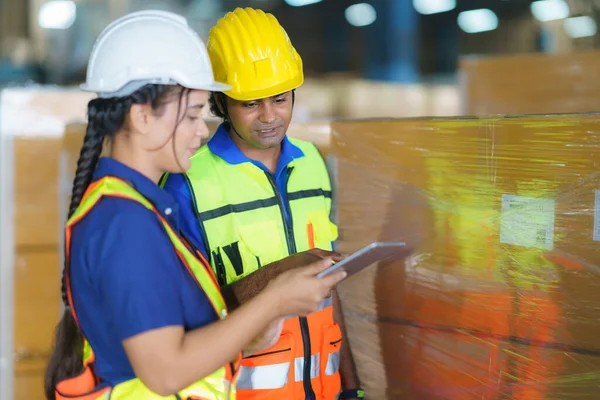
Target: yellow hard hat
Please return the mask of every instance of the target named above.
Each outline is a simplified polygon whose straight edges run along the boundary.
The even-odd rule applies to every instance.
[[[300,86],[304,82],[302,60],[292,45],[287,33],[272,14],[250,8],[237,8],[232,12],[227,13],[210,31],[207,46],[213,69],[215,80],[230,85],[233,89],[223,92],[228,96],[240,101],[246,101],[260,99],[277,95],[294,89]]]

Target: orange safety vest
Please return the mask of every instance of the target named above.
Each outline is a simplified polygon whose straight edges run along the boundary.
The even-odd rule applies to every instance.
[[[193,400],[227,400],[236,398],[236,389],[234,383],[236,379],[241,358],[241,352],[234,361],[177,393],[167,397],[160,396],[152,392],[137,378],[120,383],[113,387],[103,385],[100,379],[93,373],[94,353],[88,341],[84,339],[84,370],[82,374],[58,383],[55,392],[57,400],[97,400],[104,399],[119,400],[123,399],[134,400],[184,399]],[[215,277],[209,264],[199,252],[190,250],[191,246],[181,239],[152,203],[124,181],[114,177],[105,177],[90,185],[83,197],[80,205],[67,224],[65,241],[66,269],[66,283],[68,299],[75,321],[79,325],[72,298],[70,275],[70,246],[73,226],[83,219],[103,197],[116,197],[138,202],[155,213],[165,228],[180,260],[201,289],[205,291],[217,314],[222,318],[227,317],[227,309]]]
[[[247,357],[242,360],[239,376],[236,383],[238,399],[305,399],[309,397],[305,394],[309,391],[307,383],[304,379],[305,374],[310,376],[310,384],[316,400],[337,398],[341,388],[339,374],[339,354],[342,339],[341,330],[337,324],[329,322],[333,320],[332,306],[322,303],[322,309],[310,315],[305,319],[310,341],[303,340],[304,334],[301,328],[302,319],[294,318],[289,318],[284,321],[282,332],[278,342],[270,348]],[[310,351],[310,364],[305,363],[305,350]],[[304,343],[308,343],[307,350]]]
[[[211,254],[211,264],[221,286],[240,280],[265,265],[282,259],[292,254],[315,248],[331,250],[331,243],[337,239],[337,228],[329,218],[331,207],[331,185],[325,164],[317,149],[312,143],[290,138],[291,142],[303,151],[304,157],[296,159],[287,166],[291,169],[286,189],[291,221],[286,221],[283,198],[271,176],[251,163],[230,164],[210,151],[208,146],[201,148],[191,159],[192,165],[185,175],[195,204],[199,222],[205,236],[205,242]],[[239,399],[305,399],[313,392],[316,400],[334,400],[340,392],[341,384],[339,365],[342,337],[341,328],[334,322],[331,296],[322,302],[318,310],[305,318],[289,318],[285,320],[280,340],[271,348],[243,359],[236,387]]]

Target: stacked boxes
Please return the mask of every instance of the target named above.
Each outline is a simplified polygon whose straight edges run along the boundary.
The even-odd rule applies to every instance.
[[[562,116],[473,119],[429,119],[340,122],[332,124],[331,161],[337,180],[337,217],[340,228],[339,248],[348,254],[375,240],[399,240],[407,242],[407,257],[404,262],[383,263],[362,272],[340,286],[353,351],[370,398],[451,399],[529,399],[548,398],[577,399],[593,395],[600,370],[599,321],[597,315],[600,298],[600,206],[600,117],[595,115],[566,115]]]
[[[462,114],[467,115],[576,113],[600,112],[600,83],[597,72],[600,65],[600,50],[557,54],[525,54],[502,56],[466,58],[460,61],[459,72],[461,84],[461,100],[463,104]]]
[[[0,95],[0,134],[11,138],[13,152],[14,208],[15,213],[13,237],[15,245],[13,331],[15,380],[14,385],[15,399],[43,398],[43,376],[50,352],[54,330],[61,313],[60,278],[61,268],[59,182],[59,157],[62,137],[66,124],[71,121],[84,119],[89,95],[78,91],[53,88],[15,88],[3,90]]]

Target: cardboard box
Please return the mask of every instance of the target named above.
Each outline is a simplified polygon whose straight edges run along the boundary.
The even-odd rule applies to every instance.
[[[462,115],[523,114],[582,113],[600,111],[600,99],[598,95],[600,87],[597,71],[600,66],[600,50],[559,54],[530,54],[505,56],[464,58],[459,63],[459,71],[463,111]]]
[[[13,292],[14,296],[13,309],[14,317],[13,324],[1,328],[14,330],[14,395],[17,400],[43,397],[43,377],[51,347],[54,330],[58,321],[61,308],[60,291],[61,253],[60,243],[59,158],[65,127],[69,122],[85,120],[86,106],[92,95],[80,91],[55,87],[35,87],[3,89],[0,93],[0,135],[10,139],[12,146],[14,193],[14,229],[6,234],[13,235],[15,248]]]
[[[15,159],[15,209],[16,215],[15,226],[16,244],[17,248],[36,250],[43,248],[58,247],[60,230],[58,215],[59,211],[58,196],[58,175],[59,165],[58,158],[61,145],[60,138],[40,138],[18,137],[14,139]]]
[[[340,232],[339,249],[348,254],[376,240],[398,240],[407,242],[405,262],[380,263],[347,280],[340,287],[351,342],[360,376],[370,399],[445,399],[550,398],[575,399],[595,395],[600,349],[596,339],[600,334],[596,308],[600,301],[600,241],[594,239],[600,213],[600,201],[595,202],[600,185],[600,115],[563,115],[559,116],[351,121],[332,123],[331,161],[337,177],[337,216]]]
[[[61,269],[59,263],[59,254],[57,250],[53,252],[49,251],[16,253],[15,285],[16,289],[14,321],[15,325],[14,349],[15,357],[15,400],[37,398],[43,398],[43,390],[44,374],[50,354],[55,328],[60,316],[61,305],[60,282]]]

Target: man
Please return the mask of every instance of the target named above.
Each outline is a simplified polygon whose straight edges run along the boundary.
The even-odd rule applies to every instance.
[[[273,15],[249,8],[238,8],[221,19],[211,31],[207,45],[216,79],[231,85],[233,89],[224,93],[212,93],[210,100],[211,111],[224,120],[208,144],[199,150],[192,159],[192,168],[184,175],[172,175],[163,179],[164,187],[179,199],[184,217],[183,234],[209,258],[218,280],[229,300],[242,303],[257,294],[273,278],[284,270],[293,267],[295,258],[323,256],[332,250],[332,243],[337,237],[337,229],[330,219],[331,187],[324,161],[313,144],[288,138],[286,132],[292,117],[294,90],[303,83],[302,61],[285,32]],[[342,341],[343,317],[336,292],[315,312],[306,317],[286,319],[278,342],[273,347],[244,359],[237,384],[239,399],[336,399],[341,390],[341,399],[362,398],[348,342]]]

